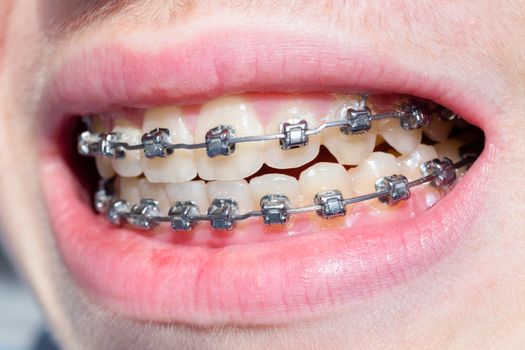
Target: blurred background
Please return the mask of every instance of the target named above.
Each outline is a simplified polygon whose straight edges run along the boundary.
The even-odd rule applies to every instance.
[[[57,348],[47,329],[39,308],[27,287],[25,287],[16,274],[11,263],[8,261],[5,251],[0,241],[0,350],[56,350]]]

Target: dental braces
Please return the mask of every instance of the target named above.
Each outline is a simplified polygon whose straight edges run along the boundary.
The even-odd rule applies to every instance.
[[[110,223],[116,226],[121,226],[127,223],[139,229],[149,230],[165,222],[170,223],[172,229],[176,231],[191,231],[200,222],[209,222],[214,229],[231,231],[236,225],[240,221],[255,217],[261,217],[266,225],[282,225],[287,223],[292,215],[314,212],[322,218],[329,219],[346,215],[346,206],[360,202],[376,199],[387,205],[393,206],[410,198],[412,187],[428,184],[446,193],[451,190],[458,178],[455,170],[465,167],[469,167],[478,157],[471,150],[462,154],[463,159],[455,163],[448,158],[436,159],[421,164],[420,169],[422,176],[418,179],[410,181],[403,175],[393,175],[380,178],[375,183],[376,192],[345,199],[339,190],[333,190],[321,192],[315,195],[313,205],[295,208],[291,204],[289,198],[279,193],[265,195],[260,201],[260,210],[239,214],[239,203],[233,198],[218,198],[214,199],[205,214],[201,214],[199,207],[192,201],[178,201],[170,208],[167,216],[161,216],[159,203],[153,199],[142,199],[139,204],[132,205],[125,200],[117,198],[109,192],[109,180],[101,180],[99,187],[94,196],[96,211],[105,214]]]
[[[372,127],[372,122],[385,119],[398,119],[403,130],[412,130],[428,126],[434,116],[443,120],[453,120],[458,116],[444,107],[422,108],[415,102],[405,103],[396,111],[377,114],[372,114],[371,109],[365,106],[366,96],[362,101],[353,106],[344,106],[340,112],[340,120],[325,122],[314,128],[309,128],[307,121],[303,119],[296,121],[286,121],[281,124],[279,133],[253,136],[236,136],[235,128],[230,125],[220,125],[211,129],[206,133],[204,142],[191,144],[185,143],[172,143],[170,130],[165,128],[156,128],[142,135],[140,144],[130,144],[123,141],[124,137],[120,132],[98,133],[87,131],[83,132],[78,138],[78,151],[81,155],[117,159],[125,158],[126,150],[143,150],[146,158],[161,158],[171,155],[176,149],[206,149],[207,157],[228,156],[235,152],[236,144],[250,142],[278,140],[282,150],[288,150],[308,146],[309,137],[320,133],[326,129],[337,127],[346,135],[356,135],[368,132]]]

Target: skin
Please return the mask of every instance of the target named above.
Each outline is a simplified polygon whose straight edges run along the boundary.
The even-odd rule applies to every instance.
[[[362,348],[523,348],[525,341],[525,255],[524,214],[525,178],[518,172],[524,159],[523,114],[525,107],[525,43],[524,1],[398,1],[394,2],[350,1],[309,2],[305,1],[135,1],[3,0],[0,5],[0,137],[3,145],[0,149],[0,189],[2,238],[17,266],[40,302],[59,342],[67,349],[247,348]],[[488,149],[494,165],[487,174],[491,188],[469,237],[450,254],[419,277],[362,302],[361,309],[352,314],[335,313],[319,319],[285,326],[247,327],[220,324],[206,328],[180,324],[161,325],[136,322],[108,312],[85,298],[69,276],[56,248],[40,184],[33,175],[39,173],[37,155],[30,147],[6,146],[31,144],[43,122],[35,111],[50,64],[59,56],[61,45],[74,43],[77,37],[94,34],[102,36],[118,31],[139,31],[143,28],[173,28],[206,18],[209,25],[224,20],[242,27],[243,18],[269,23],[277,28],[295,26],[299,31],[309,27],[321,34],[342,33],[350,37],[362,37],[368,45],[374,45],[386,51],[406,52],[406,62],[444,71],[468,80],[501,108],[503,114],[495,116],[501,123],[499,147]]]

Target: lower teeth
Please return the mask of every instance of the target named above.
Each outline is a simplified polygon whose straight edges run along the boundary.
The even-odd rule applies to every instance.
[[[260,199],[260,210],[240,213],[238,202],[233,198],[215,198],[205,214],[201,214],[200,209],[194,202],[188,201],[177,202],[170,208],[168,216],[161,216],[159,203],[153,199],[142,199],[139,204],[131,205],[125,200],[117,199],[106,190],[108,184],[105,180],[101,181],[100,187],[95,196],[95,207],[99,212],[104,213],[112,224],[119,226],[128,223],[137,228],[144,229],[151,229],[164,222],[169,222],[175,231],[191,231],[198,222],[209,222],[214,229],[223,230],[232,230],[238,222],[252,218],[262,218],[264,224],[271,225],[277,224],[282,225],[287,223],[291,215],[315,212],[321,217],[328,219],[346,215],[346,206],[352,204],[376,199],[387,205],[393,206],[410,198],[411,188],[427,184],[437,188],[444,193],[449,192],[458,179],[457,170],[471,165],[476,159],[472,154],[455,163],[447,158],[437,159],[423,163],[420,168],[422,175],[418,180],[409,181],[404,175],[398,174],[384,177],[377,180],[375,185],[376,191],[372,193],[346,199],[338,189],[317,193],[312,205],[301,207],[293,207],[287,197],[279,193],[266,195]]]

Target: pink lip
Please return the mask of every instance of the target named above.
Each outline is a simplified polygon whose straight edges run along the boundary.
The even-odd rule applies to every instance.
[[[242,324],[270,324],[318,316],[373,295],[422,273],[465,238],[476,218],[484,179],[481,175],[491,167],[485,152],[453,191],[432,208],[413,219],[400,222],[392,227],[315,232],[308,235],[241,246],[234,245],[218,249],[168,244],[150,240],[131,231],[113,228],[92,212],[88,199],[77,190],[79,186],[60,151],[58,141],[42,142],[42,178],[60,252],[71,274],[89,296],[105,307],[131,317],[143,320],[184,322],[200,324],[227,322]],[[431,77],[412,68],[404,67],[396,57],[366,54],[326,40],[255,32],[246,34],[215,32],[184,44],[165,45],[154,53],[143,53],[120,44],[108,44],[83,51],[63,64],[48,91],[47,106],[54,116],[112,108],[116,106],[142,106],[200,100],[236,91],[388,91],[417,95],[448,106],[485,131],[487,144],[493,145],[491,107],[479,104],[481,94],[446,76]],[[52,126],[64,120],[55,117]]]

